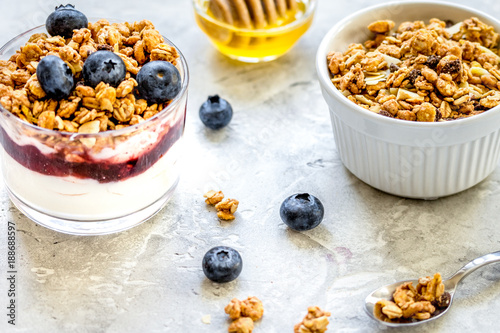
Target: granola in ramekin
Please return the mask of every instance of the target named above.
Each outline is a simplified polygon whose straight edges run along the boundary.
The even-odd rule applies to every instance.
[[[380,20],[372,23],[367,27],[374,36],[362,44],[356,43],[350,44],[345,52],[331,51],[327,56],[328,67],[332,76],[331,81],[349,100],[366,109],[384,116],[405,120],[427,122],[443,121],[470,117],[484,112],[500,104],[500,58],[498,48],[500,36],[494,29],[473,16],[455,25],[438,19],[431,19],[427,25],[424,21],[402,22],[394,32],[395,22],[388,20]]]

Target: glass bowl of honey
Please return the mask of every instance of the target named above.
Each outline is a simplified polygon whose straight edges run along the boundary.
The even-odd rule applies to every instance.
[[[218,50],[223,54],[235,60],[250,63],[264,62],[274,60],[289,51],[292,47],[311,25],[318,0],[193,0],[196,21],[199,26]]]

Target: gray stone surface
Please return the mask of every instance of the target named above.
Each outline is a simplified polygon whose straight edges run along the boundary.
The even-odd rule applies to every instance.
[[[112,17],[131,21],[148,18],[184,52],[190,66],[191,80],[185,139],[184,170],[178,189],[168,206],[148,222],[122,233],[98,237],[79,237],[62,234],[38,226],[20,213],[10,202],[4,187],[0,187],[0,332],[225,332],[229,323],[223,309],[232,297],[258,296],[264,302],[265,314],[253,332],[292,332],[294,324],[301,320],[308,306],[317,305],[332,312],[329,332],[371,332],[383,330],[363,312],[363,300],[370,291],[383,284],[437,272],[447,276],[473,258],[500,249],[500,231],[498,217],[500,210],[500,169],[495,170],[485,181],[463,193],[434,201],[409,200],[385,194],[362,183],[345,169],[338,157],[326,104],[322,99],[314,68],[315,51],[322,37],[335,22],[356,10],[381,1],[365,0],[340,1],[320,0],[317,15],[311,28],[290,53],[272,63],[252,65],[233,62],[218,54],[195,24],[190,2],[186,0],[140,1],[74,1],[79,8],[92,17]],[[461,286],[452,309],[446,317],[407,332],[493,332],[498,330],[500,303],[500,264],[473,273]],[[58,2],[35,0],[2,0],[0,11],[0,45],[30,27],[44,23],[46,16]],[[303,191],[317,195],[325,205],[326,213],[323,223],[312,231],[300,233],[290,231],[280,220],[278,211],[282,200],[290,194]],[[203,275],[200,263],[205,252],[214,245],[229,245],[240,251],[244,261],[244,270],[236,281],[221,285],[209,282]],[[198,108],[208,95],[217,93],[232,101],[235,114],[229,127],[217,133],[205,129],[198,117]],[[7,324],[7,220],[17,224],[17,319],[15,327]],[[201,194],[213,187],[241,201],[236,220],[232,223],[220,222],[212,209],[207,209]],[[500,2],[493,0],[474,1],[474,7],[500,17]],[[201,322],[204,315],[211,315],[211,324]],[[471,5],[468,1],[454,1]]]

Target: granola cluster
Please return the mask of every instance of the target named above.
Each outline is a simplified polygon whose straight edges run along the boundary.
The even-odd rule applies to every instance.
[[[446,21],[432,18],[427,26],[423,21],[404,22],[392,33],[395,23],[389,20],[375,21],[367,27],[374,36],[363,44],[350,44],[345,53],[333,51],[326,56],[333,83],[349,100],[366,109],[385,116],[404,120],[430,122],[450,120],[469,117],[486,111],[500,104],[500,58],[498,48],[500,36],[493,28],[474,17],[452,26],[448,26]]]
[[[324,333],[327,329],[329,322],[328,318],[331,314],[322,310],[318,306],[308,307],[308,312],[301,323],[296,324],[294,327],[294,333]]]
[[[135,88],[137,84],[135,77],[142,65],[150,61],[161,60],[171,62],[175,67],[179,55],[175,48],[167,44],[151,22],[147,20],[131,23],[111,23],[103,19],[93,23],[89,23],[88,28],[74,30],[72,38],[65,39],[60,36],[49,37],[44,33],[34,34],[8,61],[0,60],[0,103],[8,110],[25,121],[44,128],[68,132],[94,133],[121,128],[139,123],[153,116],[163,109],[168,103],[150,104],[144,99],[136,97]],[[77,86],[68,98],[58,101],[47,97],[36,77],[36,69],[40,60],[46,55],[56,55],[66,62],[73,72]],[[94,88],[83,84],[82,71],[84,62],[89,55],[98,50],[114,51],[125,63],[127,72],[126,79],[115,88],[103,82]]]
[[[204,200],[207,204],[214,205],[217,211],[217,215],[220,219],[227,220],[231,220],[235,219],[234,213],[235,213],[239,205],[239,201],[235,199],[227,199],[223,200],[224,194],[220,191],[217,192],[212,190],[204,194],[204,197],[208,199]]]
[[[440,274],[436,273],[433,277],[424,277],[419,279],[416,289],[411,282],[400,285],[393,294],[393,300],[381,300],[376,303],[374,310],[374,315],[382,321],[393,322],[404,322],[414,320],[424,320],[428,319],[435,314],[437,309],[445,309],[449,304],[450,299],[449,295],[446,291]]]
[[[253,296],[254,297],[249,297],[245,300],[241,301],[235,298],[231,300],[229,304],[225,307],[225,311],[233,321],[228,328],[228,333],[252,333],[254,326],[253,322],[262,318],[264,310],[262,303],[257,297]]]

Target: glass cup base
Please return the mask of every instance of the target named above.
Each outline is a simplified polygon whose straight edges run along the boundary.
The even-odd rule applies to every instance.
[[[142,209],[127,215],[104,220],[88,221],[80,221],[61,218],[50,215],[33,208],[19,198],[7,187],[7,191],[11,200],[17,209],[33,221],[38,224],[52,230],[67,234],[85,236],[89,236],[110,234],[120,232],[136,226],[144,222],[152,217],[164,207],[172,196],[178,184],[179,178],[164,195],[148,206]]]

